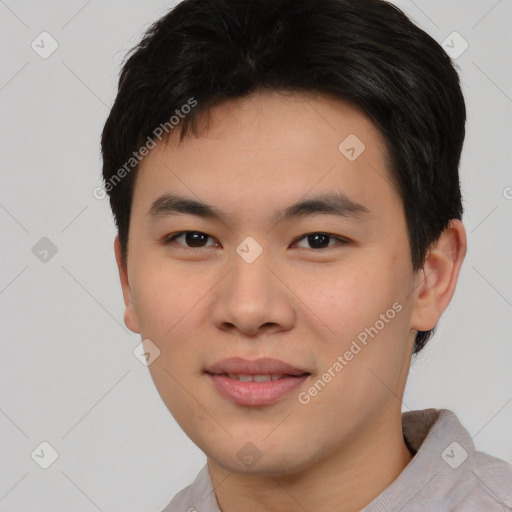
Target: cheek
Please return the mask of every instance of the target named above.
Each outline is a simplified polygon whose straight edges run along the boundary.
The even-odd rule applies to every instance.
[[[371,371],[378,375],[382,374],[382,381],[394,384],[397,376],[402,367],[408,344],[409,322],[411,311],[411,299],[407,297],[411,280],[410,272],[406,263],[395,256],[380,255],[373,263],[361,261],[358,269],[356,265],[337,271],[332,270],[325,276],[310,276],[303,290],[309,298],[307,305],[318,314],[324,324],[329,327],[329,332],[317,346],[317,354],[323,370],[331,370],[339,355],[343,358],[343,370],[335,373],[341,377],[334,380],[339,384],[345,386],[357,395],[371,390],[373,384],[378,383],[378,379]],[[381,265],[377,266],[375,261],[380,261]],[[326,283],[322,287],[319,283]]]
[[[403,295],[401,279],[390,278],[394,271],[388,264],[386,272],[376,267],[375,262],[366,264],[361,260],[350,265],[341,265],[323,269],[314,269],[300,276],[295,276],[296,288],[305,308],[305,313],[309,310],[315,314],[321,324],[326,327],[326,340],[336,340],[342,344],[344,340],[349,340],[367,327],[373,325],[379,318],[380,314],[385,314],[397,300],[402,300]]]
[[[134,274],[134,282],[132,286],[135,305],[141,328],[141,334],[149,337],[153,336],[164,341],[166,337],[171,335],[175,330],[180,328],[181,319],[186,317],[200,298],[204,294],[202,281],[193,275],[188,276],[180,267],[169,262],[158,263],[154,258],[146,262],[142,261],[138,262],[138,269]]]
[[[142,339],[149,339],[158,347],[159,355],[148,368],[159,394],[170,411],[182,421],[181,415],[189,417],[188,421],[199,421],[201,412],[195,410],[186,389],[190,389],[192,380],[195,376],[197,355],[201,347],[201,334],[198,330],[200,310],[200,299],[208,289],[207,283],[203,287],[201,278],[192,279],[168,263],[164,265],[140,265],[140,268],[150,269],[137,275],[133,286]]]
[[[154,380],[170,390],[170,396],[179,394],[179,386],[168,374],[174,375],[179,382],[184,382],[194,377],[200,370],[198,364],[198,354],[203,354],[208,348],[207,340],[211,335],[211,326],[208,322],[207,305],[208,294],[218,278],[215,274],[210,275],[191,264],[181,265],[167,261],[159,264],[154,261],[139,265],[141,269],[149,269],[139,273],[134,280],[136,307],[142,338],[151,340],[160,350],[160,355],[150,367]]]

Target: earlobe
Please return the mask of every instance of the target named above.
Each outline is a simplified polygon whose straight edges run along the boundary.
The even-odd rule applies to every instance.
[[[434,328],[453,297],[460,270],[465,256],[467,240],[464,226],[461,221],[454,219],[429,250],[424,265],[418,273],[418,280],[414,291],[415,301],[411,322],[411,328],[420,331],[427,331]]]
[[[124,265],[122,255],[122,250],[119,235],[116,235],[114,242],[114,250],[119,273],[120,280],[125,307],[124,320],[126,326],[133,332],[140,333],[137,315],[133,302],[132,291],[129,283],[127,266]]]

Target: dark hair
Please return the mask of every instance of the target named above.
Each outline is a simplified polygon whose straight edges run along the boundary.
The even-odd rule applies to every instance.
[[[407,222],[413,269],[418,271],[423,265],[429,248],[448,226],[451,219],[461,219],[463,211],[458,168],[465,132],[466,109],[457,73],[449,57],[435,40],[410,21],[400,9],[383,0],[184,0],[151,26],[126,60],[121,71],[117,96],[102,133],[103,175],[126,263],[131,205],[138,160],[132,155],[152,138],[158,125],[170,126],[169,119],[174,116],[180,122],[177,128],[181,142],[190,130],[197,135],[196,120],[221,102],[246,96],[259,90],[319,93],[343,100],[359,108],[378,128],[385,142],[391,175],[402,199]],[[418,353],[433,334],[433,330],[416,333],[414,353]],[[185,116],[176,116],[192,99],[197,106]]]

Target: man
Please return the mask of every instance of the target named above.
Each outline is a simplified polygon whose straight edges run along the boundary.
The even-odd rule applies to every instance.
[[[125,324],[143,338],[151,375],[166,406],[191,440],[207,455],[207,463],[193,484],[175,496],[165,511],[315,511],[512,510],[512,467],[501,460],[476,451],[470,436],[451,411],[431,409],[401,414],[401,403],[412,355],[421,352],[453,295],[467,246],[458,173],[466,113],[457,73],[441,47],[394,6],[380,0],[185,0],[153,25],[122,68],[118,94],[102,135],[105,183],[118,229],[115,247],[125,305]]]

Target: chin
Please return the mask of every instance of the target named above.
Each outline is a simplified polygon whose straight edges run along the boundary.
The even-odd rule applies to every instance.
[[[289,453],[280,452],[275,449],[267,449],[257,452],[248,442],[236,453],[234,457],[226,457],[226,452],[207,454],[208,458],[212,460],[219,466],[226,470],[237,474],[248,475],[252,475],[260,477],[279,477],[292,476],[305,470],[314,464],[313,458],[304,457],[304,453],[297,453],[294,449]],[[249,459],[251,452],[253,459]]]

